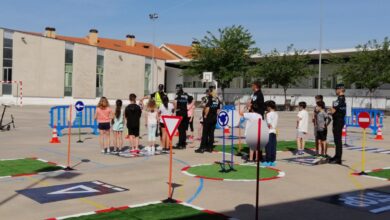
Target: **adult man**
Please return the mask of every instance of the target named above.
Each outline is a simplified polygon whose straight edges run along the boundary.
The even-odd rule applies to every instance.
[[[207,99],[207,102],[204,108],[203,113],[203,126],[201,142],[200,147],[194,152],[199,153],[204,153],[204,151],[212,152],[213,148],[214,140],[214,134],[215,128],[217,121],[217,115],[220,108],[220,102],[217,96],[216,89],[211,87],[210,86],[209,92],[210,90],[210,94]]]
[[[176,91],[177,91],[175,99],[175,105],[176,115],[182,117],[182,120],[178,128],[179,136],[179,140],[177,144],[174,148],[175,149],[185,149],[186,147],[186,131],[188,127],[188,118],[187,107],[189,95],[183,91],[182,85],[180,84],[176,86]]]
[[[252,84],[252,88],[253,94],[251,95],[251,99],[249,104],[249,108],[254,112],[258,113],[259,114],[264,118],[265,106],[264,102],[264,98],[263,94],[261,90],[261,86],[259,82],[253,82]]]
[[[159,84],[158,89],[158,91],[151,94],[149,95],[151,96],[146,96],[141,99],[141,103],[144,99],[148,99],[148,98],[156,100],[155,101],[158,109],[161,106],[162,102],[162,98],[167,95],[164,91],[164,86],[163,84]]]
[[[330,114],[332,114],[333,120],[333,130],[334,142],[336,146],[336,150],[335,155],[333,158],[331,158],[329,162],[333,164],[342,164],[342,130],[344,126],[345,122],[344,123],[344,118],[346,114],[346,105],[344,93],[345,93],[345,89],[343,84],[337,84],[336,87],[336,95],[338,96],[337,100],[333,102],[332,108],[330,110]]]

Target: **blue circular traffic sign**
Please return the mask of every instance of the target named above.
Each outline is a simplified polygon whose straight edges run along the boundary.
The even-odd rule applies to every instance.
[[[226,126],[228,124],[229,120],[229,116],[227,112],[225,111],[220,111],[220,113],[218,115],[218,124],[222,127]]]
[[[83,110],[85,106],[83,102],[81,101],[77,101],[75,105],[75,107],[76,111],[80,112],[83,111]]]

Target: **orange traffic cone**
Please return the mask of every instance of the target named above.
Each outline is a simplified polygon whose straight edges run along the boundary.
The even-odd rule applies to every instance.
[[[380,126],[379,125],[377,132],[377,134],[374,140],[384,140],[384,139],[382,135],[382,130]]]
[[[342,137],[346,137],[347,135],[346,129],[346,125],[345,124],[342,130]]]
[[[52,140],[51,138],[50,143],[55,143],[53,144],[61,143],[59,139],[58,139],[56,126],[55,124],[52,132]]]
[[[230,129],[228,127],[224,129],[224,134],[230,134]]]

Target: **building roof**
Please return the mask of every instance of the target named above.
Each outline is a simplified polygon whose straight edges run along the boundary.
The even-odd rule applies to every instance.
[[[56,34],[55,39],[64,41],[92,46],[99,47],[99,48],[108,49],[121,52],[138,55],[148,57],[153,57],[153,52],[155,59],[168,60],[175,58],[173,56],[163,51],[159,48],[149,43],[142,42],[136,41],[135,46],[126,46],[126,38],[120,39],[113,39],[98,37],[98,43],[93,45],[89,43],[88,37],[77,37],[65,36]],[[30,32],[7,29],[9,30],[37,36],[45,37],[44,34],[35,32]],[[152,51],[154,47],[154,52]]]
[[[177,58],[182,59],[191,59],[192,57],[190,53],[190,52],[192,48],[191,46],[182,45],[167,43],[166,43],[162,45],[161,44],[160,49],[164,49],[169,53],[170,53]]]

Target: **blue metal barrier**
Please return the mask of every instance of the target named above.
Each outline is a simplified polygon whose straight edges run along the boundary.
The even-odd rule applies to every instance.
[[[98,135],[98,125],[96,120],[94,120],[94,116],[96,112],[96,106],[85,106],[84,110],[75,114],[72,114],[76,116],[77,117],[73,120],[71,128],[91,128],[93,134]],[[68,117],[68,112],[69,106],[65,105],[61,105],[63,106],[56,106],[51,108],[49,112],[50,114],[50,122],[49,126],[53,129],[55,124],[57,128],[57,132],[58,136],[62,136],[62,130],[69,127]],[[81,126],[80,124],[81,121]]]
[[[370,114],[371,118],[371,123],[369,128],[372,130],[372,134],[376,135],[379,125],[382,129],[383,127],[383,125],[384,111],[376,109],[352,108],[351,116],[346,116],[345,118],[346,126],[349,127],[359,127],[358,120],[358,115],[362,112],[367,112]]]

